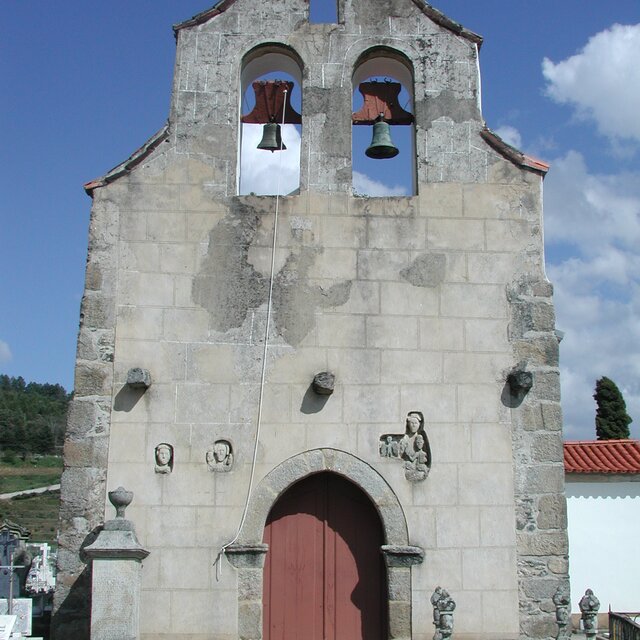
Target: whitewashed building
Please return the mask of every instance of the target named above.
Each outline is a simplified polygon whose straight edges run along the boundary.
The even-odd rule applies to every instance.
[[[564,443],[568,521],[570,576],[572,612],[579,612],[578,603],[586,588],[591,588],[601,601],[601,611],[631,612],[640,610],[640,554],[637,549],[640,538],[640,442],[636,440],[572,441]]]

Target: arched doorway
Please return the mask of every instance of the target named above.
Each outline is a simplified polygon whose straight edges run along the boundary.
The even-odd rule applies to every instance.
[[[388,621],[386,572],[380,547],[384,542],[382,526],[377,511],[367,496],[348,480],[327,472],[312,475],[295,484],[282,495],[269,513],[264,530],[264,541],[269,547],[264,568],[263,595],[263,640],[291,640],[298,637],[310,640],[387,640]]]

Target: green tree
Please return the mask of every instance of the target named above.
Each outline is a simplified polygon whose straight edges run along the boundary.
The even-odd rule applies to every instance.
[[[615,383],[607,377],[603,377],[596,381],[595,392],[593,396],[597,404],[596,416],[595,420],[597,440],[619,439],[626,439],[630,437],[629,425],[633,419],[626,413],[626,404],[622,394]]]
[[[21,455],[53,453],[61,447],[64,432],[67,407],[71,397],[62,386],[55,384],[27,382],[21,377],[14,378],[0,373],[0,447],[3,451],[12,450]]]

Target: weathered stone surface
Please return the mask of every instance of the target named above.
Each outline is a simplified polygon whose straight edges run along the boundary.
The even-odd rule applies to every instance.
[[[446,256],[443,254],[421,254],[413,260],[411,264],[400,271],[400,276],[415,286],[420,287],[435,287],[442,283],[445,277],[446,263]]]
[[[225,552],[227,557],[232,565],[239,569],[249,569],[260,568],[264,566],[265,556],[268,550],[268,545],[264,544],[248,545],[240,545],[236,544],[226,548]]]
[[[526,618],[521,624],[521,630],[525,637],[534,638],[545,638],[554,637],[557,631],[557,627],[554,615],[549,614],[545,615],[539,614],[541,615],[532,615]]]
[[[559,574],[565,577],[568,573],[568,557],[556,556],[549,559],[548,562],[549,570],[555,574]]]
[[[559,431],[562,427],[562,410],[558,401],[554,403],[542,403],[541,405],[543,424],[544,429],[551,431]]]
[[[518,546],[522,556],[563,556],[567,554],[568,550],[568,545],[566,532],[549,533],[541,532],[534,535],[523,533],[518,533]]]
[[[81,363],[76,367],[75,384],[75,392],[80,396],[96,395],[101,396],[110,393],[110,372],[98,364]]]
[[[335,384],[335,375],[330,372],[322,372],[315,375],[312,384],[313,390],[320,395],[330,395],[333,393]]]
[[[563,462],[563,446],[561,441],[556,433],[539,433],[534,436],[531,445],[531,452],[532,460],[542,463],[548,463],[552,462],[559,463]]]
[[[567,511],[566,500],[564,496],[559,494],[542,495],[538,501],[538,511],[537,525],[540,530],[551,529],[558,529],[562,530],[566,529],[567,523]]]
[[[421,547],[390,545],[383,545],[381,549],[388,567],[409,567],[423,562],[424,558],[424,551]]]
[[[147,369],[137,368],[132,368],[127,373],[127,380],[126,382],[129,387],[137,389],[148,389],[151,385],[151,374]]]
[[[559,346],[558,341],[555,335],[548,333],[541,336],[528,336],[528,340],[520,340],[514,343],[518,357],[536,364],[548,366],[558,366],[559,354]]]

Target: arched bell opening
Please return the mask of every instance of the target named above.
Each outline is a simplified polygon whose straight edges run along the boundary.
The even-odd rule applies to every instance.
[[[238,195],[286,195],[296,192],[300,185],[300,154],[302,123],[302,64],[299,57],[291,48],[276,44],[267,44],[255,48],[244,57],[241,74],[240,139],[238,178]]]
[[[352,145],[352,182],[354,195],[374,197],[415,195],[417,191],[413,68],[410,61],[397,51],[384,47],[377,47],[366,52],[358,59],[352,78],[353,86]]]

